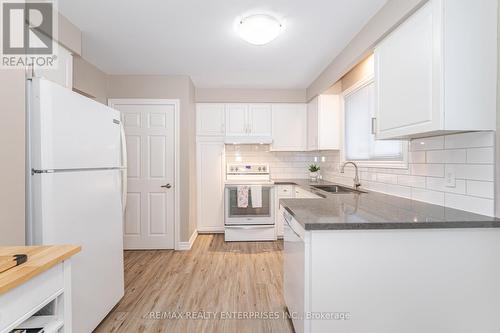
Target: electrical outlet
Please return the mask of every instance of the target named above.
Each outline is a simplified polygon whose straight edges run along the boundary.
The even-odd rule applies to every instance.
[[[447,167],[445,173],[445,181],[446,187],[448,187],[452,188],[456,187],[456,175],[455,168],[453,167]]]

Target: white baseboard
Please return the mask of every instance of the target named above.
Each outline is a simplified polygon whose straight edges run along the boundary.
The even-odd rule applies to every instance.
[[[179,242],[178,250],[181,251],[187,251],[191,249],[198,235],[198,231],[196,229],[191,236],[188,242]]]
[[[198,233],[224,233],[224,227],[201,227],[203,228],[198,228]]]

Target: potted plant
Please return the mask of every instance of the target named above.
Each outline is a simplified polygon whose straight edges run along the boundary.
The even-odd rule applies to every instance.
[[[311,164],[309,167],[310,177],[311,177],[311,181],[316,182],[318,179],[320,168],[319,166],[315,164]]]

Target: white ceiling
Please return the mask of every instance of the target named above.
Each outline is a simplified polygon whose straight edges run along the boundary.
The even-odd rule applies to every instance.
[[[307,87],[349,42],[387,0],[161,0],[59,0],[59,10],[84,32],[84,57],[109,74],[181,74],[190,75],[198,88],[221,88],[302,89]],[[254,46],[240,39],[233,29],[236,18],[257,12],[273,14],[285,22],[286,30],[277,39],[265,46]]]

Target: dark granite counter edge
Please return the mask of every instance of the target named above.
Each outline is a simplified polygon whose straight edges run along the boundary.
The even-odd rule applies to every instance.
[[[493,221],[474,221],[452,222],[414,222],[410,223],[406,222],[378,222],[356,223],[303,223],[302,221],[296,220],[308,231],[331,230],[394,230],[417,229],[469,229],[500,228],[500,223]],[[285,206],[284,209],[295,218],[296,216],[290,208]]]
[[[340,222],[324,223],[305,223],[298,218],[289,207],[284,206],[284,209],[293,216],[307,231],[322,230],[377,230],[432,229],[471,229],[500,228],[500,219],[492,220],[496,218],[484,216],[485,220],[461,221],[440,221],[418,222],[369,222],[354,222],[344,223]],[[315,188],[310,184],[301,184],[301,180],[295,182],[293,181],[275,181],[275,185],[292,185],[299,186],[320,196],[326,198],[331,195],[344,195],[342,194],[329,194]],[[370,193],[393,197],[391,195],[370,191],[366,191],[360,195],[370,195]],[[419,202],[420,205],[436,206],[434,204],[430,204],[423,202]],[[328,184],[339,185],[339,184],[328,182],[323,182]],[[395,197],[394,198],[402,199],[403,198]]]

